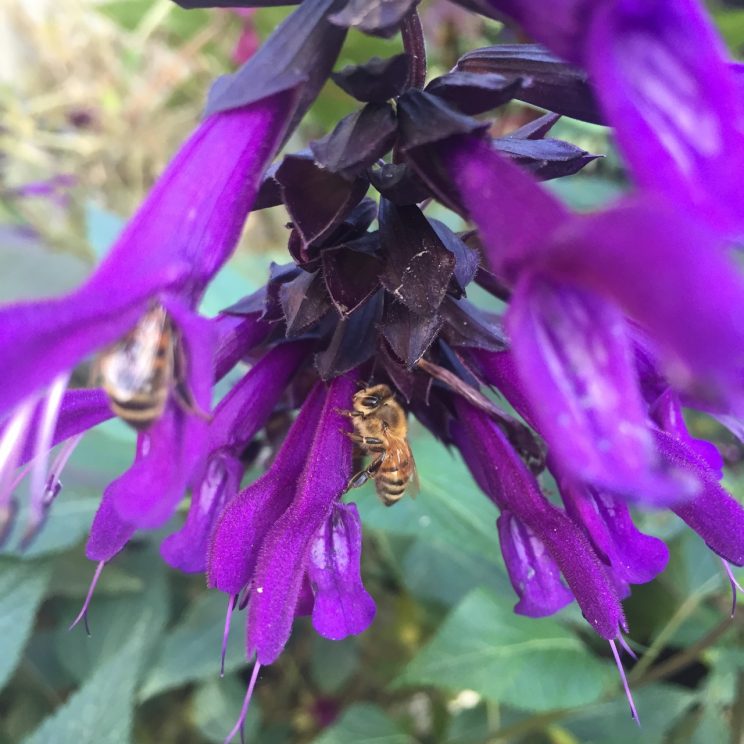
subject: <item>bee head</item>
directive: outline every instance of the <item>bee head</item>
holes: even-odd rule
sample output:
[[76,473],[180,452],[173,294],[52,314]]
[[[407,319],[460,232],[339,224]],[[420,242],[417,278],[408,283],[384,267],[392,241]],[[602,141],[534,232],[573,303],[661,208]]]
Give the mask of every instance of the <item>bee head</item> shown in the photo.
[[353,409],[366,415],[375,411],[388,400],[394,396],[389,386],[382,384],[370,387],[366,387],[356,393],[353,397]]

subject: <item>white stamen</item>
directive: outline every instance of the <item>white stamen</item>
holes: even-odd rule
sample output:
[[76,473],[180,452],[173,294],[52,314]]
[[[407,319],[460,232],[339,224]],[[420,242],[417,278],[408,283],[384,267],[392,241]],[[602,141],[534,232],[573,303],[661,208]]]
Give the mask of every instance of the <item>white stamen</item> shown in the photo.
[[632,717],[636,722],[640,727],[640,722],[632,695],[616,645],[613,640],[608,640],[619,672],[631,713]]
[[11,417],[0,438],[0,539],[4,538],[14,512],[12,496],[16,483],[15,470],[23,448],[26,434],[36,402],[35,398],[22,403]]
[[56,378],[50,387],[48,395],[42,404],[41,416],[36,436],[33,465],[31,470],[30,485],[29,522],[26,535],[33,535],[42,520],[44,512],[44,503],[46,490],[48,458],[63,396],[69,380],[69,373],[64,373]]

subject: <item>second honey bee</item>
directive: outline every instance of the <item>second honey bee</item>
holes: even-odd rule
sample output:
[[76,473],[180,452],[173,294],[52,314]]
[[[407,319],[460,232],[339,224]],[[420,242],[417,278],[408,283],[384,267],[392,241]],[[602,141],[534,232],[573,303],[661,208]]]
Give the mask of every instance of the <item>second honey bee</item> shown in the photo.
[[418,491],[418,479],[414,460],[407,436],[408,430],[405,411],[395,399],[389,386],[381,384],[362,389],[353,396],[353,410],[339,412],[351,418],[355,431],[348,435],[361,450],[373,458],[369,465],[354,476],[349,483],[349,488],[360,486],[370,478],[374,478],[377,494],[386,506],[390,506],[400,500],[408,489],[412,496]]
[[108,395],[113,412],[138,431],[147,430],[162,414],[172,389],[182,405],[189,410],[193,410],[193,404],[185,393],[187,389],[184,380],[184,364],[177,331],[165,309],[160,305],[153,305],[140,319],[137,324],[129,333],[103,353],[98,359],[96,367],[101,384]]

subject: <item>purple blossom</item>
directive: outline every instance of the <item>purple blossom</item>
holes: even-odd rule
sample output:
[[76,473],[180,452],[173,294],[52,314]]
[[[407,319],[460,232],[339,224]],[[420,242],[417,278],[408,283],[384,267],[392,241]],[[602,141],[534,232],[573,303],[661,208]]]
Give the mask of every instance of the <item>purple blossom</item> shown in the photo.
[[[665,570],[669,554],[664,542],[637,529],[629,503],[674,512],[727,564],[744,565],[744,508],[721,487],[722,458],[714,446],[689,433],[681,404],[712,412],[737,427],[744,412],[744,280],[728,248],[742,228],[737,185],[743,159],[740,72],[729,64],[702,10],[691,0],[537,2],[533,0],[463,0],[462,4],[501,12],[561,57],[533,45],[497,47],[467,53],[452,72],[425,83],[425,51],[413,2],[365,3],[303,2],[244,66],[212,87],[205,119],[178,153],[99,268],[69,296],[0,308],[0,334],[7,372],[0,396],[0,534],[12,523],[14,487],[30,473],[30,540],[61,488],[60,473],[82,433],[113,415],[104,390],[65,390],[76,365],[119,342],[154,305],[166,310],[185,366],[183,379],[173,380],[163,412],[137,439],[133,465],[106,487],[90,532],[85,555],[99,564],[81,618],[102,570],[140,529],[162,528],[187,496],[186,519],[161,545],[163,559],[181,571],[206,573],[208,585],[227,594],[226,634],[234,611],[246,610],[246,658],[256,658],[237,733],[262,666],[276,662],[290,638],[295,616],[309,614],[317,634],[335,641],[364,632],[375,616],[375,603],[361,581],[362,526],[355,504],[343,501],[350,488],[356,418],[348,416],[357,382],[387,384],[404,410],[462,457],[481,490],[500,510],[494,527],[520,614],[542,618],[575,600],[590,626],[615,649],[627,627],[621,600]],[[552,111],[610,123],[627,163],[635,192],[589,215],[574,213],[538,182],[574,174],[597,157],[548,135],[558,118]],[[196,312],[205,289],[232,252],[248,212],[281,204],[289,212],[287,265],[271,265],[266,285],[208,321]],[[340,70],[332,79],[360,105],[319,140],[266,168],[330,75],[349,26],[386,36],[402,25],[403,53]],[[482,115],[516,98],[550,110],[505,136],[493,137]],[[433,198],[471,222],[474,230],[459,234],[425,212]],[[505,304],[503,314],[481,309],[465,296],[474,281]],[[378,436],[364,438],[357,455],[389,449],[394,424],[385,419]],[[213,409],[214,384],[242,362],[247,365]],[[546,497],[543,471],[555,479],[562,506]],[[489,386],[512,405],[518,417],[482,393]],[[251,464],[266,471],[241,488]],[[183,386],[196,405],[183,405]],[[60,445],[50,468],[47,454]]]

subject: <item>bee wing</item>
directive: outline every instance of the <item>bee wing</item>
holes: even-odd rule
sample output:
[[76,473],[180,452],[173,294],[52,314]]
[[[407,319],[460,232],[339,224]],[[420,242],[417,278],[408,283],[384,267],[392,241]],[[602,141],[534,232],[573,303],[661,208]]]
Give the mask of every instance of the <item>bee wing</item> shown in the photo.
[[420,484],[415,462],[410,446],[406,437],[401,437],[391,436],[388,430],[388,435],[389,447],[386,454],[385,463],[388,465],[393,464],[405,471],[408,471],[409,475],[408,483],[406,493],[414,498],[420,492]]

